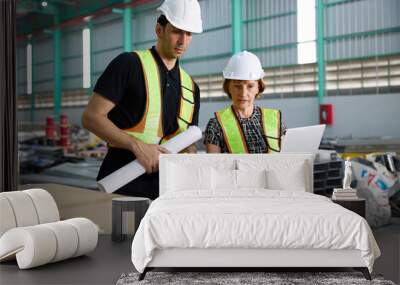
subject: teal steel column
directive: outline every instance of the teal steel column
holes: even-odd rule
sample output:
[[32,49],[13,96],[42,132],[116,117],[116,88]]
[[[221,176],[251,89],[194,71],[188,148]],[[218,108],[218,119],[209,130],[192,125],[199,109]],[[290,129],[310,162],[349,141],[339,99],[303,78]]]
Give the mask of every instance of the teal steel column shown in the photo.
[[[124,39],[123,44],[125,53],[126,52],[131,52],[132,50],[132,7],[130,6],[126,6],[123,12],[123,35]],[[124,3],[131,3],[131,0],[124,0]]]
[[318,94],[319,104],[322,104],[323,102],[325,91],[325,61],[324,50],[325,46],[324,35],[324,5],[323,0],[317,0],[316,14],[317,22],[317,52],[318,74]]
[[57,13],[55,16],[55,23],[56,27],[53,34],[53,52],[54,62],[53,66],[54,86],[54,119],[56,122],[59,121],[61,110],[61,98],[62,94],[61,85],[61,47],[61,29],[59,26],[59,16]]
[[234,54],[242,50],[242,29],[243,25],[242,14],[242,0],[233,0],[231,1],[232,11],[232,53]]

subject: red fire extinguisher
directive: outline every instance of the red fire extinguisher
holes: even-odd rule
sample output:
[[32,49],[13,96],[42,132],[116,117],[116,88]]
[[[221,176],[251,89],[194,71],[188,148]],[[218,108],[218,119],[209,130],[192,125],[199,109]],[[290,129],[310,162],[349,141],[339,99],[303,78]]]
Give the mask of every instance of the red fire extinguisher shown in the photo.
[[320,124],[333,125],[333,105],[331,104],[321,104],[320,107]]

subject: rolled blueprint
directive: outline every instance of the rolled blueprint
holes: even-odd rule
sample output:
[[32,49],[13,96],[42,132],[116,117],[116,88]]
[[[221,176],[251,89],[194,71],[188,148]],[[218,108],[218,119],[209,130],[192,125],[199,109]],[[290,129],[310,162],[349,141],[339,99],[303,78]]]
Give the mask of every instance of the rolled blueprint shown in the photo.
[[[145,169],[136,159],[134,161],[128,164],[107,176],[102,179],[98,181],[98,187],[103,191],[108,193],[112,193],[141,175],[145,173]],[[196,126],[190,126],[187,130],[174,137],[168,141],[164,144],[162,146],[172,153],[177,153],[181,151],[192,144],[201,139],[202,133],[200,129]]]

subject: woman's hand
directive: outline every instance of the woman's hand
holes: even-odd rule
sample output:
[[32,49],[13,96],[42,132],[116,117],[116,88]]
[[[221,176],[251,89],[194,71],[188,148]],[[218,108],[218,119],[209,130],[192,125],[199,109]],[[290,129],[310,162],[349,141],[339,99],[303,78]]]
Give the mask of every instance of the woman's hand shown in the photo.
[[221,153],[221,148],[219,146],[212,144],[206,144],[206,147],[207,153]]

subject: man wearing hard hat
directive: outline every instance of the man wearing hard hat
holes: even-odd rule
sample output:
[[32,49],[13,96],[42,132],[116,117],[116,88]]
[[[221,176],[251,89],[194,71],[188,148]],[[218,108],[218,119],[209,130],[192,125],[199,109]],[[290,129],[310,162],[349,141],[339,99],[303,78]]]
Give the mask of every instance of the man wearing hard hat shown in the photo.
[[[198,86],[179,64],[179,59],[187,49],[192,39],[192,33],[202,33],[202,24],[200,7],[197,0],[165,0],[158,9],[161,13],[155,28],[157,43],[151,49],[120,54],[110,63],[97,82],[92,96],[82,116],[82,123],[84,127],[109,143],[109,150],[101,166],[97,179],[101,179],[137,158],[147,173],[141,176],[119,189],[116,193],[135,196],[148,197],[154,200],[158,195],[159,188],[158,171],[158,161],[160,153],[167,153],[166,149],[162,147],[161,143],[186,130],[189,125],[198,125],[200,99]],[[190,152],[197,152],[193,144],[185,151]]]

